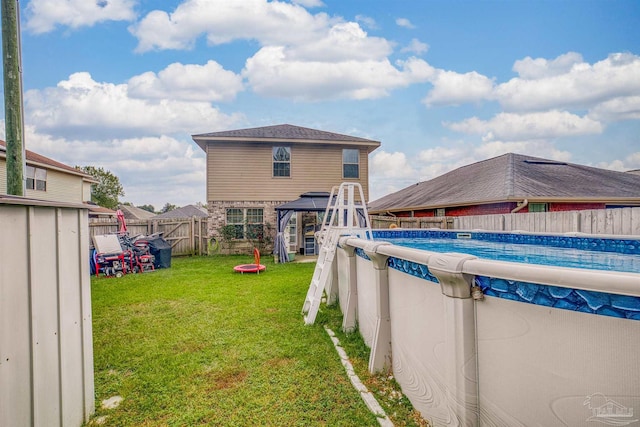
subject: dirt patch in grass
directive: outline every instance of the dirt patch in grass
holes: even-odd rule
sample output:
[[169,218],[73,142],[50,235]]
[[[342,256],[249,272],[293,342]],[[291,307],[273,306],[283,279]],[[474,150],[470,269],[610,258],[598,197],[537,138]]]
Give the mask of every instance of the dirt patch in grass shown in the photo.
[[209,372],[205,374],[205,380],[208,384],[208,389],[212,391],[219,390],[224,390],[233,388],[245,382],[248,375],[247,370],[237,370],[233,370],[220,372]]

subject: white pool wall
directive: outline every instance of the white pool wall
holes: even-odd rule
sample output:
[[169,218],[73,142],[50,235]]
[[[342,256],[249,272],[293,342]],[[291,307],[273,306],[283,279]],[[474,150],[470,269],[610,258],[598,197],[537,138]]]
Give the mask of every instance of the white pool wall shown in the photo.
[[[434,425],[546,425],[575,425],[607,421],[607,411],[620,411],[610,420],[635,420],[640,410],[640,321],[573,311],[490,296],[475,301],[470,294],[476,275],[575,290],[584,290],[640,298],[640,274],[585,270],[484,260],[461,254],[442,254],[353,238],[343,238],[339,244],[337,263],[340,304],[347,329],[357,326],[371,350],[370,371],[390,369],[416,409]],[[390,256],[412,268],[428,268],[431,280],[388,267],[386,262]],[[358,304],[344,303],[356,299]]]

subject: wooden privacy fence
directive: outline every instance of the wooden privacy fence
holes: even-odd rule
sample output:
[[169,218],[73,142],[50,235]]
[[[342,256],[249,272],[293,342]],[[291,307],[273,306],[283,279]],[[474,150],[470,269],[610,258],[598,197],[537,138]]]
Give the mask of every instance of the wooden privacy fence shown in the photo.
[[414,217],[410,218],[381,216],[371,216],[372,227],[381,229],[388,228],[392,224],[402,228],[434,228],[468,230],[511,231],[522,231],[542,233],[563,233],[576,232],[590,234],[629,235],[640,235],[640,207],[633,208],[621,208],[575,211],[503,214],[450,217]]
[[375,229],[381,229],[390,228],[394,223],[396,227],[404,228],[438,228],[445,229],[452,228],[454,220],[452,217],[402,217],[380,216],[371,216],[371,226]]
[[[156,233],[162,233],[162,237],[171,244],[172,250],[172,256],[191,255],[208,255],[207,218],[194,218],[168,219],[126,220],[128,234],[133,237],[139,235],[148,235]],[[91,236],[97,235],[118,233],[118,224],[117,219],[112,219],[104,220],[92,220],[89,225]]]

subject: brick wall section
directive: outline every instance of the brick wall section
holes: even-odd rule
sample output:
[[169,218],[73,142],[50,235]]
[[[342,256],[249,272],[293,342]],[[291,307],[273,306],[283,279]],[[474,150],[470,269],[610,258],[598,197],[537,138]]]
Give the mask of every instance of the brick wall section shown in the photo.
[[[445,215],[449,217],[456,216],[471,216],[480,215],[507,214],[517,207],[517,202],[506,202],[481,205],[476,205],[453,207],[449,207],[445,209]],[[605,203],[548,203],[548,209],[550,212],[571,211],[605,209]],[[417,210],[412,212],[394,212],[395,216],[400,218],[413,217],[435,217],[435,210],[430,209],[428,210]],[[528,206],[520,210],[518,213],[528,213]]]
[[501,214],[508,213],[518,205],[514,202],[507,202],[505,203],[500,203],[470,206],[466,206],[447,208],[445,212],[446,216],[456,216],[479,215]]
[[605,209],[605,203],[549,203],[549,211],[552,212],[569,211],[588,210],[601,209]]
[[[274,241],[277,228],[277,216],[274,208],[286,202],[282,201],[258,201],[254,202],[230,201],[209,201],[208,206],[209,219],[208,224],[208,236],[220,239],[219,229],[226,225],[226,208],[263,208],[263,219],[265,224],[269,224],[271,228],[270,242]],[[233,243],[231,248],[223,248],[223,253],[230,253],[243,254],[251,250],[251,242],[243,241],[238,241]],[[265,250],[267,252],[272,252],[273,248],[273,242]]]

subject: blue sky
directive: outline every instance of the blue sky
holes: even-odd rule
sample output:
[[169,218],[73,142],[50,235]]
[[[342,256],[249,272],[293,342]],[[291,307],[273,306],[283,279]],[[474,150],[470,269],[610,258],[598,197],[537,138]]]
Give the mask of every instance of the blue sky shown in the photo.
[[180,205],[205,201],[205,156],[189,135],[200,133],[286,123],[379,140],[383,145],[370,156],[371,200],[460,166],[510,152],[514,152],[623,171],[640,168],[640,1],[512,1],[302,0],[288,1],[244,0],[31,0],[21,2],[23,75],[27,148],[71,165],[92,165],[106,168],[119,176],[126,194],[123,199],[136,205],[153,204],[158,210],[166,203]]

